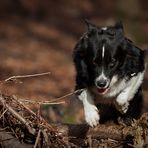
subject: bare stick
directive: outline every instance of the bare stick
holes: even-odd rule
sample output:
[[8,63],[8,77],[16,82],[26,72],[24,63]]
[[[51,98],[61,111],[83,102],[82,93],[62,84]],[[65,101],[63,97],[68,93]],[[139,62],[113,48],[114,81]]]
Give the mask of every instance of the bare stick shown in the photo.
[[34,129],[31,127],[30,126],[28,122],[20,115],[11,107],[7,104],[2,96],[0,96],[0,102],[1,100],[2,104],[4,104],[4,105],[8,110],[8,111],[12,113],[12,115],[16,117],[18,119],[25,125],[26,125],[26,127],[31,134],[35,135],[35,129]]
[[55,102],[41,101],[30,100],[22,99],[18,99],[19,101],[27,104],[38,104],[43,105],[41,104],[45,105],[49,105],[47,104],[51,105],[55,105],[64,104],[65,102],[66,101]]
[[47,133],[46,129],[43,129],[42,132],[45,142],[47,148],[49,148],[50,143],[49,142]]
[[6,128],[0,128],[0,132],[6,131],[5,130],[9,127],[4,127]]
[[2,118],[5,113],[6,113],[8,109],[5,109],[5,112],[4,110],[0,117],[0,120]]
[[21,102],[19,101],[15,95],[13,95],[13,97],[15,100],[16,101],[21,105],[33,115],[35,115],[36,117],[36,115],[31,109],[26,106]]
[[47,104],[51,105],[62,104],[66,102],[61,100],[65,99],[69,98],[68,97],[73,95],[85,89],[80,89],[78,90],[77,90],[73,92],[67,94],[63,96],[56,99],[53,99],[49,101],[37,101],[33,100],[19,99],[20,102],[25,102],[35,104],[40,104],[41,105],[42,104],[47,105]]
[[2,142],[14,139],[16,138],[9,138],[7,139],[0,140],[0,143],[2,143]]
[[12,76],[4,80],[4,82],[12,81],[16,81],[14,80],[24,78],[37,77],[47,75],[48,75],[52,72],[46,72],[44,73],[40,73],[27,75],[24,75]]
[[41,130],[39,130],[38,133],[35,143],[34,148],[38,148],[37,147],[39,141]]
[[[31,109],[26,106],[21,102],[19,101],[15,95],[13,95],[13,98],[21,105],[29,112],[33,115],[36,116],[36,113],[31,110]],[[50,123],[49,125],[41,116],[40,119],[41,117],[40,121],[41,119],[43,123],[44,122],[47,126],[45,127],[48,128],[48,127],[53,130],[55,130],[51,125],[50,127]]]
[[49,103],[55,102],[63,100],[63,99],[73,95],[84,90],[85,89],[80,89],[78,90],[77,90],[68,94],[65,95],[56,99],[50,100],[52,101],[46,101]]

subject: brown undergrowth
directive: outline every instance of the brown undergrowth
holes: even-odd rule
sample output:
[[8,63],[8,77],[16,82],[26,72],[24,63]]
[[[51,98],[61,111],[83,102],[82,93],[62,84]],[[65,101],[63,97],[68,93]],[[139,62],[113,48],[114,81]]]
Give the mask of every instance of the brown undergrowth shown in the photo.
[[43,146],[44,147],[59,147],[59,145],[62,147],[66,147],[66,143],[63,141],[61,136],[58,136],[56,129],[51,126],[40,116],[36,114],[26,106],[22,103],[14,96],[9,96],[1,95],[0,98],[0,108],[1,112],[0,116],[0,120],[2,124],[1,126],[4,128],[7,128],[7,131],[11,132],[17,139],[23,142],[30,143],[34,144],[34,147],[37,147],[38,144]]
[[[139,148],[148,147],[148,113],[143,114],[140,119],[133,121],[132,126],[127,126],[123,124],[119,125],[99,125],[95,128],[91,128],[85,124],[75,125],[77,124],[51,124],[47,123],[40,113],[40,105],[45,104],[58,104],[65,103],[70,96],[78,92],[76,91],[56,99],[48,101],[37,101],[20,99],[13,95],[9,96],[5,94],[0,94],[0,144],[1,147],[15,147],[23,147],[26,142],[28,147],[40,148],[49,147],[56,148],[61,147],[59,148],[66,147],[98,147],[102,148],[119,147],[132,147]],[[49,72],[45,73],[20,76],[13,76],[1,82],[1,86],[2,85],[11,81],[14,82],[20,82],[20,79],[31,77],[36,77],[49,74]],[[37,104],[39,107],[36,113],[29,108],[26,104]],[[8,146],[9,142],[8,141],[12,142],[12,145],[9,146]],[[13,136],[11,137],[5,135],[5,133]],[[17,141],[21,142],[18,144],[13,144]]]

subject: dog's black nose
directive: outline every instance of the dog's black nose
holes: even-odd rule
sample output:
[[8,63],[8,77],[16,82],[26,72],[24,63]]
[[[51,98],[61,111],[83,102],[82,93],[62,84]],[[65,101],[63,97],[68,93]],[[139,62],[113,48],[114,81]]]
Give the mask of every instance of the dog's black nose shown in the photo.
[[107,80],[105,79],[100,79],[102,80],[98,80],[96,84],[97,84],[98,87],[103,88],[107,85]]

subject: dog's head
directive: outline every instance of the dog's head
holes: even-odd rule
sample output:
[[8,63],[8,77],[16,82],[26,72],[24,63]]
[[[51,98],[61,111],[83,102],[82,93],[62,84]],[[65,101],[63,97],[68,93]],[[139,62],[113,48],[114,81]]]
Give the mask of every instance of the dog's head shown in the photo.
[[124,39],[124,35],[123,26],[121,22],[120,23],[116,23],[114,26],[102,27],[96,27],[96,26],[89,23],[87,23],[88,25],[88,47],[91,49],[87,49],[91,51],[93,55],[90,61],[91,62],[92,62],[94,74],[94,82],[96,86],[99,93],[104,94],[108,89],[110,87],[111,81],[113,77],[118,70],[120,63],[121,65],[121,60],[123,60],[125,56],[124,54],[124,50],[123,52],[121,46],[123,43]]
[[124,33],[123,26],[121,22],[114,24],[116,25],[105,27],[98,27],[94,25],[87,22],[88,27],[88,31],[84,38],[86,38],[82,41],[85,43],[86,49],[84,49],[85,55],[85,62],[87,66],[87,68],[88,74],[95,87],[100,94],[105,94],[108,90],[113,85],[124,75],[128,76],[136,74],[139,70],[139,58],[141,55],[141,50],[135,48],[137,47],[132,46],[130,42],[125,38]]

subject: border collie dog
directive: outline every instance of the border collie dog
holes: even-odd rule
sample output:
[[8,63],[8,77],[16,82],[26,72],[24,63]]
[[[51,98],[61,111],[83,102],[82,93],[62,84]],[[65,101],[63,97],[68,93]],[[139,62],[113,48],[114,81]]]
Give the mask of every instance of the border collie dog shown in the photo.
[[112,26],[102,27],[98,27],[93,24],[87,22],[88,30],[83,35],[75,46],[73,55],[76,72],[76,90],[82,89],[82,91],[77,94],[79,99],[82,101],[84,108],[85,119],[88,124],[93,127],[99,123],[103,123],[107,121],[112,120],[117,123],[119,118],[125,121],[135,119],[139,117],[142,110],[143,99],[141,86],[144,77],[145,67],[144,58],[145,52],[139,48],[134,45],[133,42],[128,39],[124,36],[124,30],[121,21]]

